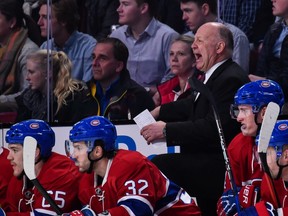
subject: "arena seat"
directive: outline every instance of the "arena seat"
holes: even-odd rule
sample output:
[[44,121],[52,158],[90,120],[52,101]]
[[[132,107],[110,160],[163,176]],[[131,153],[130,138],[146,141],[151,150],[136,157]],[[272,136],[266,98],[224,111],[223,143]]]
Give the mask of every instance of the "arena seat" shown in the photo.
[[14,123],[16,119],[17,113],[18,112],[0,112],[0,123]]

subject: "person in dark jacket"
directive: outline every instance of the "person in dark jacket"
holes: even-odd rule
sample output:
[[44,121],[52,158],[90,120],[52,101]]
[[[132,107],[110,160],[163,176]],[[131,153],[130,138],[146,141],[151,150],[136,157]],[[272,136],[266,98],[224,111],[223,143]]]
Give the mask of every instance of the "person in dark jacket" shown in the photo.
[[[27,58],[27,74],[26,78],[29,84],[28,88],[24,90],[20,96],[16,97],[16,101],[18,106],[18,114],[16,120],[16,122],[32,118],[44,120],[52,122],[70,122],[74,123],[80,120],[84,117],[87,117],[95,114],[97,110],[97,106],[86,85],[84,82],[72,79],[71,76],[72,63],[66,54],[61,51],[53,51],[50,55],[51,65],[51,72],[47,73],[47,50],[40,50],[30,54]],[[53,92],[53,96],[49,98],[50,93]],[[52,87],[48,91],[48,85]]]
[[152,110],[155,106],[151,96],[149,94],[145,89],[130,78],[129,72],[126,67],[127,61],[129,54],[128,50],[124,43],[115,38],[105,38],[97,42],[97,44],[92,55],[93,61],[92,67],[93,77],[87,84],[98,105],[97,115],[101,115],[113,120],[128,120],[133,118],[145,109]]
[[[279,17],[279,20],[272,25],[269,30],[266,34],[264,39],[262,48],[259,54],[256,71],[249,75],[250,80],[253,81],[261,79],[270,79],[279,83],[284,92],[286,104],[288,99],[288,33],[287,29],[288,21],[288,2],[284,0],[278,1],[272,1],[273,6],[272,9],[273,15]],[[287,103],[284,107],[283,113],[287,113]]]
[[[204,94],[196,91],[190,97],[166,104],[162,105],[151,112],[158,121],[142,128],[141,133],[148,143],[150,143],[158,139],[166,139],[167,146],[180,146],[181,150],[180,153],[155,156],[152,160],[163,172],[167,176],[173,181],[180,185],[188,191],[190,195],[195,196],[198,204],[204,216],[207,215],[211,216],[216,215],[216,205],[218,198],[222,195],[225,170],[225,166],[220,142],[220,138],[213,111],[210,99]],[[225,25],[215,22],[209,22],[202,25],[197,31],[192,47],[196,60],[196,65],[197,69],[205,73],[204,83],[200,82],[194,75],[189,81],[191,88],[198,90],[197,86],[212,92],[211,93],[214,98],[220,119],[221,120],[226,143],[229,143],[234,136],[240,132],[240,126],[229,115],[230,106],[233,102],[235,93],[241,86],[249,81],[248,77],[240,66],[231,59],[233,51],[233,37],[231,32]]]

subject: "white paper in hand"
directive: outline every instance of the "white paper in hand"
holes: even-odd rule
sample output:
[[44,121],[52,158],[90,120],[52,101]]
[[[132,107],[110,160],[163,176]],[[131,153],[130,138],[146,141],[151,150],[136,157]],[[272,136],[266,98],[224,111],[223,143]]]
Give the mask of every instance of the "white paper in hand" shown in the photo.
[[[140,131],[143,127],[156,122],[156,121],[149,111],[146,109],[139,114],[133,118],[133,119],[137,125],[140,129]],[[164,139],[159,139],[161,140],[155,140],[153,143],[152,141],[153,146],[152,144],[153,147],[157,147],[165,145],[166,147],[166,143]]]
[[144,111],[139,114],[133,119],[137,125],[140,129],[140,131],[143,127],[152,123],[155,123],[156,121],[149,111],[146,108]]

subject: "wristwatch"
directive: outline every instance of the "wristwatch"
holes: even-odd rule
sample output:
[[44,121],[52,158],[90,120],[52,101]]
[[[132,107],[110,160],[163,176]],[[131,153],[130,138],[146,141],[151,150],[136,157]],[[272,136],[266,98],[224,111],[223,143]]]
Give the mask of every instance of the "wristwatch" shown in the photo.
[[149,87],[145,87],[145,90],[148,92],[152,91],[151,90],[151,88]]
[[164,137],[166,137],[166,124],[162,131]]

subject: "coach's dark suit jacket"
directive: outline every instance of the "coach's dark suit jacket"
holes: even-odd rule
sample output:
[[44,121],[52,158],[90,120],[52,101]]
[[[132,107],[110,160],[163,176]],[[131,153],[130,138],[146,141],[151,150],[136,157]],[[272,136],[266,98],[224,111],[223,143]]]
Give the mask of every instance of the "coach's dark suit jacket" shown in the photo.
[[[221,147],[219,143],[219,137],[211,105],[205,95],[200,94],[195,103],[193,95],[192,97],[161,106],[159,119],[161,120],[168,121],[166,128],[167,137],[166,137],[168,146],[181,145],[181,152],[202,153],[213,153],[221,151]],[[234,100],[235,93],[241,86],[249,81],[246,73],[235,63],[229,59],[217,68],[206,83],[206,86],[209,88],[213,95],[218,109],[227,143],[240,131],[239,125],[236,120],[231,119],[229,111],[230,107]]]
[[[219,135],[211,104],[205,95],[200,94],[195,102],[194,96],[182,100],[167,104],[161,106],[159,120],[167,121],[166,130],[166,138],[168,146],[181,146],[181,154],[176,154],[157,156],[153,160],[166,175],[188,191],[192,195],[197,197],[199,205],[204,215],[216,215],[216,202],[222,193],[223,189],[225,166],[220,141]],[[213,73],[205,85],[210,89],[215,100],[223,128],[226,143],[228,144],[235,135],[240,132],[240,125],[235,119],[231,119],[229,111],[231,105],[234,101],[234,96],[237,90],[243,85],[249,81],[247,74],[243,71],[239,65],[229,59],[218,67]]]

